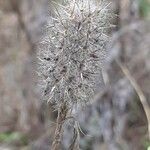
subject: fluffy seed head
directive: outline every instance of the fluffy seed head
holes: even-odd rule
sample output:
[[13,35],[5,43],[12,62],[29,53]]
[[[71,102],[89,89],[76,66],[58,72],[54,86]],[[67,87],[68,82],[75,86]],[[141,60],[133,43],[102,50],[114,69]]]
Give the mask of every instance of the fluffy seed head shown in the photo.
[[99,90],[101,86],[101,78],[100,78],[102,66],[105,58],[106,52],[106,43],[108,42],[108,38],[106,34],[111,25],[109,21],[110,21],[110,13],[107,4],[97,3],[93,1],[78,0],[72,1],[73,0],[68,0],[62,5],[54,3],[55,15],[50,18],[46,31],[46,35],[40,45],[40,49],[38,53],[38,69],[41,77],[44,97],[49,101],[55,103],[56,106],[62,103],[66,102],[69,107],[75,104],[84,104],[88,103]]

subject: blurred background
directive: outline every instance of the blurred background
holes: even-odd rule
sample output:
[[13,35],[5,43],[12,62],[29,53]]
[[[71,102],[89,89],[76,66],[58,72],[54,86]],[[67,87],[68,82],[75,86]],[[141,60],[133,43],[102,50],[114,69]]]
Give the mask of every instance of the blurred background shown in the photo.
[[[105,84],[101,95],[98,100],[83,110],[77,111],[77,117],[83,133],[81,133],[80,146],[82,150],[146,150],[150,145],[148,127],[150,124],[150,0],[109,0],[113,11],[116,15],[112,21],[116,26],[110,34],[111,40],[108,46],[108,57],[103,72]],[[42,36],[44,25],[46,25],[47,19],[52,12],[51,0],[0,0],[0,150],[49,150],[53,137],[53,131],[55,128],[56,113],[52,112],[52,107],[40,99],[37,90],[35,73],[37,45]],[[62,149],[67,150],[71,138],[70,129],[68,126],[64,134]]]

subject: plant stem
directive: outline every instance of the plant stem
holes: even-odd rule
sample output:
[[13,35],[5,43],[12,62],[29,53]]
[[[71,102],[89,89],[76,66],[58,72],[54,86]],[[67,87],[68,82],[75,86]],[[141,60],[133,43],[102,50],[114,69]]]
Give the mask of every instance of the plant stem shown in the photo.
[[61,148],[61,141],[63,133],[63,124],[66,118],[68,110],[66,104],[66,103],[62,105],[58,111],[57,121],[55,130],[54,139],[53,141],[51,150],[60,150]]

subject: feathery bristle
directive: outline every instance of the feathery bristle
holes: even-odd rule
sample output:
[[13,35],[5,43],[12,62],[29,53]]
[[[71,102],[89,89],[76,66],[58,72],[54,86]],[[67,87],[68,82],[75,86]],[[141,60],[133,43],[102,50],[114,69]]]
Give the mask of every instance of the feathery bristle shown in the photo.
[[77,0],[67,0],[67,2],[63,5],[55,3],[54,2],[55,16],[50,18],[48,26],[46,30],[46,35],[43,42],[41,42],[41,47],[38,53],[39,60],[38,68],[41,73],[43,82],[44,89],[43,92],[48,101],[52,102],[58,105],[65,101],[70,106],[77,104],[85,104],[89,102],[99,90],[101,86],[101,71],[106,54],[106,45],[108,41],[108,37],[106,35],[108,30],[111,26],[110,21],[111,14],[108,8],[108,4],[99,3],[99,5],[93,1]]

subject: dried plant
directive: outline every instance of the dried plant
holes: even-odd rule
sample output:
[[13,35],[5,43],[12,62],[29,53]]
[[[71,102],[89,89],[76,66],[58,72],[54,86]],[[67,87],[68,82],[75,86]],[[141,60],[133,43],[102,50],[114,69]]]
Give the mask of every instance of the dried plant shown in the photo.
[[108,4],[105,4],[92,1],[79,0],[71,1],[73,0],[68,0],[61,4],[54,3],[53,7],[55,11],[55,15],[50,18],[46,31],[46,35],[40,45],[41,45],[40,51],[38,53],[38,67],[42,85],[43,92],[45,99],[54,104],[55,108],[59,111],[58,115],[57,124],[53,145],[53,149],[59,149],[60,144],[59,142],[61,137],[62,127],[63,121],[66,119],[68,111],[73,109],[72,108],[77,105],[81,105],[89,103],[94,96],[94,95],[98,93],[101,86],[101,79],[100,77],[102,68],[106,53],[106,44],[108,41],[108,37],[106,34],[108,30],[111,26],[110,21],[111,13],[108,8]]

